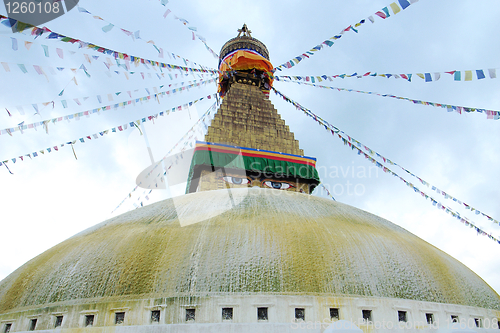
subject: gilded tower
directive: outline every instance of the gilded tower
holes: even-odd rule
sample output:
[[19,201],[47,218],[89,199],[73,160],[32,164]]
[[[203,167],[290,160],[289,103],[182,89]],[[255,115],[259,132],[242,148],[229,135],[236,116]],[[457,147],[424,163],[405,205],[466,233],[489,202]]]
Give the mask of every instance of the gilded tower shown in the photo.
[[205,137],[205,142],[198,142],[192,164],[187,192],[193,192],[238,187],[264,187],[310,194],[320,181],[315,167],[316,159],[305,156],[293,134],[278,113],[268,98],[273,81],[272,71],[273,67],[269,60],[269,52],[264,44],[251,36],[251,31],[244,25],[238,32],[238,36],[225,43],[220,52],[219,65],[220,74],[219,81],[219,93],[223,101]]

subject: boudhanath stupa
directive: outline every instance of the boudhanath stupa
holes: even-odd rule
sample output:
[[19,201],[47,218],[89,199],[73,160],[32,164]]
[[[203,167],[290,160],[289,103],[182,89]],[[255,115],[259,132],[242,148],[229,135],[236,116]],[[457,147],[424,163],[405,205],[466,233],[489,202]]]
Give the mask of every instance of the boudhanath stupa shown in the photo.
[[0,333],[29,331],[60,332],[340,332],[348,331],[383,332],[443,332],[454,332],[458,323],[467,323],[469,332],[500,332],[496,323],[500,317],[500,296],[474,272],[452,257],[402,228],[382,218],[342,203],[310,195],[320,181],[316,167],[316,159],[305,155],[294,135],[269,100],[268,94],[273,82],[272,66],[266,46],[252,36],[244,25],[236,37],[225,43],[220,53],[219,93],[224,98],[203,141],[197,142],[188,173],[186,194],[131,211],[105,221],[79,233],[30,260],[0,282]]

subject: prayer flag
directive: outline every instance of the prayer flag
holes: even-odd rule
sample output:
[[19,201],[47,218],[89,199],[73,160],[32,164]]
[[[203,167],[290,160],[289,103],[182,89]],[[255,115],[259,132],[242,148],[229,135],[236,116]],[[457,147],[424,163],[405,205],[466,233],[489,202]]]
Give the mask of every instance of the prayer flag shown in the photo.
[[18,50],[18,43],[16,38],[11,37],[12,41],[12,49],[16,51]]
[[131,36],[134,34],[132,32],[121,28],[120,31],[121,29],[123,33],[124,32],[127,36]]
[[496,78],[496,69],[488,69],[489,74],[490,78]]
[[106,33],[110,31],[114,26],[114,25],[110,23],[109,25],[103,27],[102,30]]
[[27,69],[26,69],[24,64],[18,64],[18,66],[21,70],[23,73],[27,73]]
[[425,82],[431,82],[432,80],[431,74],[429,73],[425,73]]
[[403,10],[407,8],[410,4],[408,1],[409,0],[399,0],[399,4],[400,4]]
[[399,13],[401,10],[399,6],[394,2],[390,4],[390,6],[394,13],[395,14]]
[[167,9],[163,16],[164,18],[168,17],[166,16],[172,11],[169,9]]
[[484,79],[485,77],[483,70],[476,70],[477,78],[480,79]]
[[40,75],[44,74],[44,73],[41,68],[41,67],[37,65],[33,65],[34,68],[36,72]]
[[1,23],[6,26],[10,28],[14,26],[16,24],[17,20],[10,18],[6,18],[8,19],[3,20]]
[[81,12],[82,12],[90,14],[90,12],[89,12],[85,9],[82,7],[78,6],[78,11]]
[[465,71],[465,81],[472,81],[472,71],[468,70],[469,71]]
[[454,76],[454,80],[457,81],[461,81],[461,72],[459,71],[455,71]]
[[48,46],[46,45],[41,45],[44,51],[45,56],[48,57],[49,57],[49,53]]

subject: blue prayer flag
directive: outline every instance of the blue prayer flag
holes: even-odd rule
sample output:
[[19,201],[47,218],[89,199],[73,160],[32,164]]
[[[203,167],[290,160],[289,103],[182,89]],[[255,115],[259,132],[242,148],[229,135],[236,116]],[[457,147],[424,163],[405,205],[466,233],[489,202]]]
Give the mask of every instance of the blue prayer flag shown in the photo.
[[400,4],[403,10],[407,8],[410,4],[408,1],[409,0],[399,0],[399,4]]
[[425,75],[425,82],[431,82],[432,80],[431,74],[429,73],[428,73],[423,74]]
[[17,22],[17,20],[10,18],[5,19],[7,20],[2,21],[2,24],[10,28],[14,26]]
[[476,70],[477,78],[480,79],[484,79],[485,77],[483,70]]

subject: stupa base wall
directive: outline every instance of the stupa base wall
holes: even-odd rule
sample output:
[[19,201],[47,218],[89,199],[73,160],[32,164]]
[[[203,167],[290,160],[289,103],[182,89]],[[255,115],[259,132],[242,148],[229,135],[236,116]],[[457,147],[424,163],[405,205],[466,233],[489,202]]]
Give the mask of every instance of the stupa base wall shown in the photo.
[[[78,300],[51,304],[30,308],[17,309],[11,312],[0,314],[0,331],[4,333],[6,325],[11,324],[10,332],[28,332],[33,320],[36,319],[36,332],[92,332],[96,333],[161,332],[175,333],[180,332],[212,332],[216,333],[233,332],[324,332],[327,327],[338,319],[350,321],[365,332],[436,332],[439,327],[439,332],[452,324],[452,316],[456,318],[463,327],[486,333],[500,332],[498,325],[500,311],[475,307],[400,299],[368,297],[350,297],[319,295],[288,295],[254,294],[236,295],[223,295],[171,297],[127,297]],[[223,319],[223,309],[230,309],[231,319]],[[117,314],[123,313],[123,322],[116,324]],[[55,328],[57,317],[63,317],[61,325]],[[157,322],[153,322],[152,315],[154,311],[159,315]],[[86,326],[86,319],[92,316],[92,325]],[[185,321],[189,313],[194,316],[194,320]],[[362,316],[371,316],[371,321],[367,322]],[[407,321],[400,321],[403,312]],[[268,317],[259,319],[259,307],[261,316]],[[304,319],[296,319],[297,314]]]

